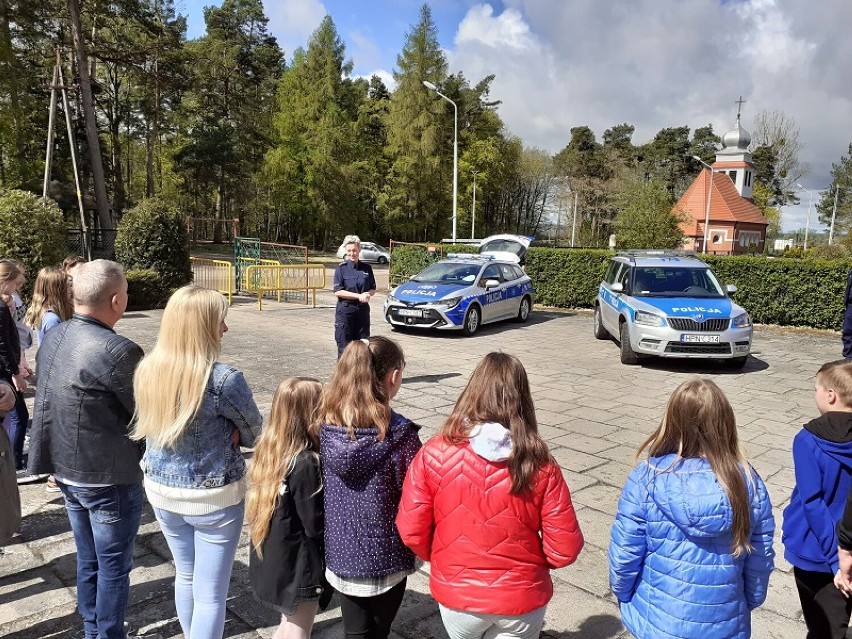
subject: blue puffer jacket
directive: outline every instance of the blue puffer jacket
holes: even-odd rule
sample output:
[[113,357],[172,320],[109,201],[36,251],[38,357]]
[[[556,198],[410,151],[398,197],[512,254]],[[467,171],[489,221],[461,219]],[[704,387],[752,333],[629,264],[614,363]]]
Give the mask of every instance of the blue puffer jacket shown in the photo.
[[774,524],[769,497],[764,483],[755,474],[753,487],[748,484],[751,501],[751,552],[735,558],[731,553],[731,531],[733,515],[729,500],[706,459],[694,458],[677,461],[677,455],[665,455],[639,464],[629,476],[620,499],[609,550],[611,587],[619,601],[624,625],[638,639],[745,639],[751,636],[750,611],[765,601],[774,555],[772,544]]
[[421,445],[418,433],[419,427],[394,411],[385,437],[379,441],[377,428],[355,429],[355,439],[351,437],[347,428],[323,423],[320,432],[320,441],[325,503],[325,544],[327,568],[340,577],[379,577],[414,569],[414,554],[402,542],[395,522],[406,471]]

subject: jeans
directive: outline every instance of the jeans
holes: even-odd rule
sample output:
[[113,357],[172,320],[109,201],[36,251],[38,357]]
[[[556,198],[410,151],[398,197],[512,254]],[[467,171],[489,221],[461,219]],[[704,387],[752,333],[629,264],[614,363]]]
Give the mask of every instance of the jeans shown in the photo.
[[449,636],[453,639],[538,639],[542,627],[547,605],[520,616],[508,616],[489,614],[470,613],[453,609],[439,605],[442,621]]
[[178,618],[186,639],[214,639],[223,637],[226,611],[225,607],[230,578],[244,517],[244,501],[240,503],[205,515],[181,515],[154,507],[155,514],[174,558],[176,574],[175,589],[175,602]]
[[141,484],[120,485],[103,487],[78,487],[57,481],[63,494],[77,549],[77,588],[78,608],[83,620],[86,639],[125,639],[124,623],[129,596],[134,541],[139,527],[145,493]]
[[9,412],[5,418],[3,425],[9,437],[12,447],[16,470],[25,468],[23,457],[23,450],[27,428],[29,421],[29,413],[22,393],[15,391],[16,401],[15,405]]
[[344,634],[345,639],[387,639],[394,619],[403,599],[407,578],[402,581],[386,592],[372,597],[353,597],[340,592],[341,609]]

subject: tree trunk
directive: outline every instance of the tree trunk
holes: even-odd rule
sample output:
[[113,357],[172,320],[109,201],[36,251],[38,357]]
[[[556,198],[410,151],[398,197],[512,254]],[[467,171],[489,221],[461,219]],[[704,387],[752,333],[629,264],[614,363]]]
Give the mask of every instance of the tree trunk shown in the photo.
[[98,134],[87,55],[81,27],[80,7],[79,0],[68,0],[68,6],[70,23],[73,39],[80,82],[79,86],[85,123],[86,134],[90,155],[90,161],[95,193],[98,217],[102,228],[113,228],[110,207],[110,203],[108,199],[99,139]]

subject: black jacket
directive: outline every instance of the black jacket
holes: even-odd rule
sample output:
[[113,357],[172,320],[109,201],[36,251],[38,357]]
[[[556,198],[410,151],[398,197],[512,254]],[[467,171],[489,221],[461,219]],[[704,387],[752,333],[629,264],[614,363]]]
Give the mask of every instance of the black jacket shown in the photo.
[[21,353],[20,342],[16,324],[12,315],[5,303],[0,302],[0,378],[11,383],[13,375],[17,374],[19,366]]
[[258,599],[283,614],[291,615],[299,603],[319,599],[321,594],[328,586],[324,578],[324,513],[322,483],[319,460],[316,454],[305,451],[299,454],[293,468],[283,482],[284,492],[279,496],[271,518],[269,531],[262,545],[263,558],[258,556],[252,544],[249,569],[251,588]]
[[36,391],[28,467],[31,474],[54,473],[61,478],[80,483],[118,485],[138,483],[143,480],[140,464],[142,445],[129,439],[129,426],[134,410],[133,375],[143,353],[140,347],[96,319],[76,313],[72,319],[55,327],[48,332],[37,353],[38,382]]

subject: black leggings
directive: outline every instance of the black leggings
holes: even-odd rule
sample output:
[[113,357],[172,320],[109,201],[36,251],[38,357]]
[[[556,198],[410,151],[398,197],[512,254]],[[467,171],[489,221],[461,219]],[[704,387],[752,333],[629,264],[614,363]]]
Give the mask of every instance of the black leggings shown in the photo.
[[388,591],[373,597],[354,597],[339,593],[341,600],[341,608],[345,639],[387,639],[394,619],[403,599],[407,579],[403,579],[401,582]]
[[834,586],[832,573],[809,571],[794,567],[794,575],[802,607],[804,619],[808,628],[807,639],[842,639],[846,636],[846,632],[852,611],[852,599],[846,599],[838,589]]

